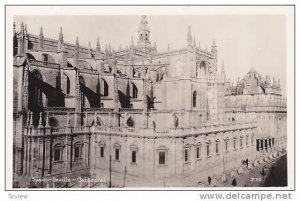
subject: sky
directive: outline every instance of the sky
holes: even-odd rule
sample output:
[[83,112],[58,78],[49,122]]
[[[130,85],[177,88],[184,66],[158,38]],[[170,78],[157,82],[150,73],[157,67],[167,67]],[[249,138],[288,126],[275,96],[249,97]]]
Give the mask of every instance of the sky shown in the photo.
[[[284,15],[149,15],[147,17],[150,28],[150,41],[157,44],[158,51],[166,51],[169,43],[171,50],[183,48],[187,46],[187,38],[188,26],[191,26],[192,36],[195,37],[197,45],[200,42],[202,49],[206,47],[210,50],[213,39],[216,40],[218,51],[218,66],[220,70],[223,59],[227,78],[236,85],[238,76],[241,80],[248,71],[252,68],[263,76],[270,75],[272,81],[274,77],[281,80],[281,85],[284,96],[286,92],[286,20]],[[39,35],[41,25],[43,28],[44,37],[57,39],[60,27],[62,27],[65,41],[74,44],[78,35],[80,45],[87,46],[90,41],[92,46],[95,49],[97,37],[99,37],[102,50],[109,42],[117,51],[120,45],[125,47],[131,43],[132,36],[136,44],[138,37],[137,33],[141,16],[133,15],[115,15],[107,16],[103,15],[75,16],[68,15],[54,16],[38,15],[40,16],[30,16],[15,16],[15,20],[18,30],[22,21],[27,25],[28,32],[34,34]]]

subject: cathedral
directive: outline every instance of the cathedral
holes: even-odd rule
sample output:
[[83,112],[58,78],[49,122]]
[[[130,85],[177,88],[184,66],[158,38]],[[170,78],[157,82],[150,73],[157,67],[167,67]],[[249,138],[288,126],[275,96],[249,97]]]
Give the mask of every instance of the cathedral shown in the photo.
[[[17,31],[14,24],[13,42],[13,110],[14,114],[13,137],[13,180],[25,188],[33,177],[44,179],[56,177],[61,178],[65,177],[72,178],[85,177],[91,180],[101,178],[101,182],[89,182],[89,187],[98,187],[104,183],[106,187],[126,187],[195,186],[209,175],[214,178],[227,178],[235,170],[242,171],[243,167],[241,161],[245,159],[249,160],[252,168],[286,150],[287,119],[286,101],[281,92],[280,80],[273,79],[272,84],[270,76],[263,77],[252,68],[243,79],[237,81],[236,86],[227,78],[223,63],[218,70],[218,45],[213,41],[210,50],[197,46],[190,26],[187,31],[186,47],[175,50],[169,49],[164,52],[157,52],[156,43],[151,42],[151,30],[146,16],[142,16],[138,29],[138,43],[131,42],[127,47],[116,50],[109,45],[103,46],[98,37],[96,48],[81,46],[78,37],[74,44],[64,40],[63,29],[60,28],[57,40],[44,37],[43,28],[37,36],[27,32],[27,25],[22,23]],[[52,181],[37,183],[38,187],[59,187]],[[77,182],[68,182],[75,187],[83,187]]]

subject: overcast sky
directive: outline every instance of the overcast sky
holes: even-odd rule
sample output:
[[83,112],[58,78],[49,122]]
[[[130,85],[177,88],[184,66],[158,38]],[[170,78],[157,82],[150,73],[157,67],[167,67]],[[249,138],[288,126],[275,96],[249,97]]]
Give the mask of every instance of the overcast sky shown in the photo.
[[[282,89],[284,94],[286,93],[286,28],[285,17],[282,15],[200,15],[194,16],[181,15],[179,16],[169,15],[163,16],[151,15],[147,17],[151,31],[150,38],[152,43],[156,42],[158,51],[165,51],[170,43],[171,50],[186,47],[187,31],[190,24],[192,33],[198,44],[200,41],[202,49],[206,47],[210,50],[213,38],[215,38],[218,48],[218,62],[219,70],[223,59],[224,60],[226,75],[236,84],[237,77],[242,78],[252,67],[264,77],[267,74],[281,80]],[[38,35],[41,26],[43,26],[44,37],[55,38],[57,40],[60,26],[63,28],[64,40],[74,44],[78,35],[80,45],[88,46],[89,40],[94,48],[95,47],[97,37],[100,37],[101,48],[104,49],[106,43],[110,43],[117,50],[120,44],[123,47],[130,44],[132,35],[135,43],[138,39],[137,33],[141,16],[64,16],[16,16],[15,20],[18,30],[22,21],[27,24],[28,32]]]

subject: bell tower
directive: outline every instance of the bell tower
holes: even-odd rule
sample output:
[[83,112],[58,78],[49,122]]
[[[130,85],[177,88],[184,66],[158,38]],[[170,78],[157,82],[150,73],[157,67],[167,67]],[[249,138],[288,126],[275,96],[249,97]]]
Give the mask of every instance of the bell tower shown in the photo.
[[137,47],[140,48],[144,48],[146,49],[151,47],[150,36],[150,28],[149,28],[147,19],[145,15],[143,15],[139,26],[138,35],[139,41],[138,39]]

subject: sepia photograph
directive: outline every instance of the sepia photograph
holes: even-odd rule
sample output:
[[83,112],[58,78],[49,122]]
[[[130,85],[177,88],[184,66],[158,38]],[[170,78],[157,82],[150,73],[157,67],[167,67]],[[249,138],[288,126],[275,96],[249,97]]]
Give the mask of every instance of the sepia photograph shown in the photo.
[[[294,87],[294,83],[288,82],[288,72],[295,69],[289,54],[294,54],[294,48],[288,45],[294,33],[287,28],[290,23],[286,14],[269,12],[282,7],[265,7],[266,12],[250,13],[257,7],[249,7],[247,12],[225,12],[231,8],[219,6],[214,13],[211,7],[201,6],[202,12],[190,11],[183,6],[179,14],[166,12],[172,8],[158,6],[162,12],[154,12],[155,8],[151,7],[124,13],[125,7],[119,7],[112,12],[90,12],[80,12],[80,6],[70,14],[59,10],[54,14],[12,12],[6,31],[11,34],[6,45],[12,47],[6,53],[11,62],[11,83],[8,83],[12,96],[7,113],[12,116],[12,121],[7,120],[6,147],[6,161],[10,168],[6,168],[7,188],[16,189],[106,189],[111,188],[134,189],[145,188],[149,189],[188,188],[198,189],[273,188],[293,188],[294,184],[290,179],[294,174],[294,120],[287,118],[294,106],[286,107],[294,101],[294,94],[287,92]],[[38,7],[29,7],[25,10],[36,11]],[[240,9],[234,6],[233,11]]]

